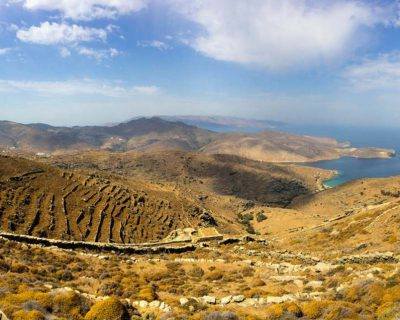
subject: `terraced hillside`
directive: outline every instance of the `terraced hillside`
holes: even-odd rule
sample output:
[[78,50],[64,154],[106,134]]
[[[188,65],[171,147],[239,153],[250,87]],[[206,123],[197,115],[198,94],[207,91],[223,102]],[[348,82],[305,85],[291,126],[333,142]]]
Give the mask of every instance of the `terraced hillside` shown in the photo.
[[19,158],[0,157],[0,214],[2,230],[35,236],[99,242],[109,242],[128,243],[155,240],[163,238],[173,230],[184,227],[195,226],[212,222],[213,218],[206,212],[184,199],[177,199],[166,192],[149,190],[135,190],[96,175],[83,175],[64,170],[59,170],[43,164]]
[[52,157],[49,161],[61,167],[72,168],[94,169],[103,172],[112,172],[118,175],[151,182],[155,184],[171,184],[176,188],[187,191],[195,196],[208,195],[213,198],[217,196],[233,196],[236,200],[251,201],[263,205],[278,207],[287,206],[296,196],[314,193],[320,186],[320,181],[331,176],[332,172],[326,170],[308,167],[265,163],[230,155],[208,155],[190,152],[176,151],[151,152],[141,153],[132,152],[122,153],[112,153],[101,151],[93,151]]

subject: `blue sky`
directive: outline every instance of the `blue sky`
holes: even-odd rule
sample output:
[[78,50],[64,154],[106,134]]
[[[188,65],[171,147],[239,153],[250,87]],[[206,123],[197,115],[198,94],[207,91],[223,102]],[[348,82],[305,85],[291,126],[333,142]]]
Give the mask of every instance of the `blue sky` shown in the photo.
[[398,1],[222,0],[0,0],[0,118],[21,122],[43,122],[60,125],[95,124],[120,121],[139,115],[222,115],[280,120],[290,122],[363,125],[398,126],[400,122],[400,9]]

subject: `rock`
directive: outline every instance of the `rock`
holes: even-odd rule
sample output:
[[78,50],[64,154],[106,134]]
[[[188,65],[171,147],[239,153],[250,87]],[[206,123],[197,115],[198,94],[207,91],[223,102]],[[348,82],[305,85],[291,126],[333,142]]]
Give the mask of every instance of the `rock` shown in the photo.
[[245,299],[240,305],[244,307],[249,307],[253,306],[257,304],[257,300],[253,298],[247,298],[249,299]]
[[150,301],[149,306],[151,308],[159,308],[161,303],[160,301],[156,300],[151,302]]
[[148,306],[148,302],[143,300],[142,300],[138,302],[138,306],[141,308],[147,308]]
[[321,262],[318,262],[314,267],[314,269],[316,272],[327,273],[333,270],[338,267],[337,265],[333,265]]
[[229,304],[232,300],[233,297],[231,295],[229,296],[223,297],[221,300],[221,304],[224,305],[225,305]]
[[211,304],[216,304],[216,297],[212,296],[203,296],[202,299],[204,303]]
[[289,294],[281,296],[268,296],[267,299],[267,303],[281,303],[289,301],[291,301],[295,300],[295,297],[293,295]]
[[166,305],[165,307],[161,309],[163,312],[168,313],[172,312],[172,308],[170,306]]
[[235,302],[240,303],[238,302],[243,302],[245,299],[244,295],[237,295],[232,297],[232,301]]
[[180,304],[181,306],[185,306],[189,301],[189,299],[182,297],[184,298],[180,298]]
[[302,288],[304,285],[302,280],[294,280],[293,282],[298,288]]

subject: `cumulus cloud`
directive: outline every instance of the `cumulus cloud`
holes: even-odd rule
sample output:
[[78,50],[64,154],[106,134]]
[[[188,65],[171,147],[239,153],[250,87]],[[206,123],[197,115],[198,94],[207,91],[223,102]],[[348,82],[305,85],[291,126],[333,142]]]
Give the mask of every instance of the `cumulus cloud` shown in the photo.
[[363,29],[380,24],[394,23],[393,8],[374,7],[370,4],[357,1],[345,1],[277,0],[250,0],[246,1],[238,0],[195,0],[191,1],[179,0],[171,0],[172,7],[188,20],[198,25],[201,30],[195,37],[183,40],[199,52],[214,59],[250,65],[255,65],[270,69],[277,69],[290,67],[294,65],[303,65],[319,63],[340,57],[356,44],[360,33]]
[[357,90],[363,91],[387,89],[392,90],[400,90],[400,52],[391,52],[393,53],[383,54],[373,59],[366,59],[360,63],[347,67],[343,74],[343,78],[354,88]]
[[157,93],[161,90],[155,86],[134,86],[132,87],[108,81],[99,81],[90,79],[80,80],[56,81],[19,81],[0,79],[0,92],[24,92],[48,96],[60,95],[63,96],[71,96],[92,95],[116,98],[127,98],[138,95],[152,95]]
[[99,41],[106,41],[107,37],[107,30],[103,29],[84,27],[75,24],[71,25],[64,23],[43,22],[40,26],[32,26],[27,29],[21,29],[17,31],[17,37],[20,41],[44,45],[70,44],[74,44],[82,42]]
[[167,50],[170,49],[170,46],[166,43],[162,41],[158,40],[147,40],[145,41],[140,41],[136,44],[140,47],[150,47],[155,48],[161,51]]
[[20,0],[25,8],[32,11],[36,10],[57,11],[61,13],[66,18],[77,20],[90,20],[102,18],[106,18],[113,19],[120,15],[124,15],[142,10],[147,6],[148,0]]

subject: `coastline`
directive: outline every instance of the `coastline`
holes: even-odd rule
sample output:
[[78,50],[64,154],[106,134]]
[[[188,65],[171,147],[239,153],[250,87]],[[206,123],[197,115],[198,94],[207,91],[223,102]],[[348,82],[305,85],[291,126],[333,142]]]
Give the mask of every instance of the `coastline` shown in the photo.
[[329,177],[323,177],[325,178],[318,177],[317,182],[317,192],[326,191],[324,190],[332,189],[333,187],[326,185],[325,182],[334,178],[340,175],[340,172],[337,170],[327,170],[331,173]]

